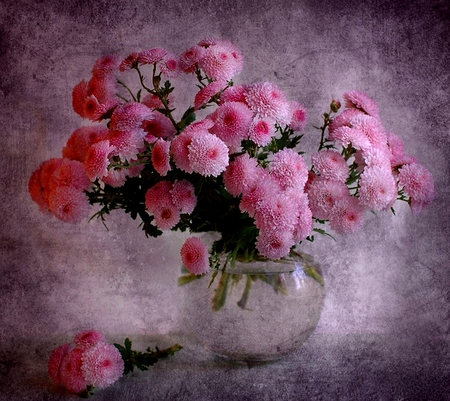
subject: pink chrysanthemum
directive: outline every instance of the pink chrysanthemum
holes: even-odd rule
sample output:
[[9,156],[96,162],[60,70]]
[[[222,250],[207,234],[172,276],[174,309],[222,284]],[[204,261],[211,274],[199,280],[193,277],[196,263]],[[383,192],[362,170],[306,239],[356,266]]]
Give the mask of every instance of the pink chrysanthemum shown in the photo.
[[403,140],[398,136],[392,133],[388,133],[388,143],[389,149],[391,153],[390,159],[391,165],[393,169],[399,169],[402,165],[407,164],[418,163],[418,160],[414,157],[405,153]]
[[373,147],[361,152],[361,155],[364,160],[364,165],[370,167],[379,167],[387,170],[391,170],[391,154],[389,149],[387,145],[383,146]]
[[83,112],[82,117],[89,119],[92,121],[97,122],[103,120],[110,112],[110,111],[116,107],[118,102],[112,99],[106,101],[102,103],[97,99],[95,95],[89,95],[85,100],[83,104]]
[[247,139],[249,130],[253,117],[253,113],[245,104],[237,102],[227,102],[218,107],[211,117],[215,124],[209,131],[218,137],[230,147],[240,147],[242,139]]
[[150,120],[144,120],[142,124],[142,128],[146,134],[145,138],[147,142],[152,143],[158,138],[162,138],[172,140],[175,136],[176,130],[170,119],[159,112],[154,112],[154,118]]
[[167,49],[161,48],[155,48],[151,49],[145,50],[139,53],[138,58],[138,62],[141,64],[150,64],[157,63],[163,60],[164,58],[168,53]]
[[188,147],[188,152],[189,164],[194,171],[204,176],[212,176],[216,177],[223,172],[228,165],[229,161],[228,153],[228,149],[225,143],[216,136],[208,133],[195,135],[192,139]]
[[107,55],[98,59],[95,63],[93,67],[92,72],[93,76],[104,77],[109,76],[119,70],[120,61],[119,57],[115,55]]
[[243,62],[243,57],[239,49],[233,44],[227,41],[219,40],[216,43],[207,47],[203,56],[198,62],[199,67],[203,70],[208,77],[217,80],[228,81],[231,79],[242,70]]
[[207,247],[203,241],[199,238],[195,237],[189,237],[185,242],[181,248],[180,252],[183,265],[192,273],[196,275],[201,275],[207,273],[209,269],[209,255]]
[[158,207],[153,211],[156,226],[162,230],[169,230],[173,228],[180,220],[180,210],[171,202],[166,202],[165,204]]
[[99,103],[104,104],[110,101],[116,101],[115,96],[115,92],[116,88],[115,83],[115,77],[112,75],[104,75],[102,76],[93,76],[89,81],[87,85],[88,96],[93,95],[97,99]]
[[173,205],[172,197],[170,192],[173,188],[173,184],[169,181],[166,180],[162,180],[147,190],[145,197],[145,201],[146,207],[150,213],[154,213],[158,209],[162,207],[167,204]]
[[403,187],[406,194],[410,196],[411,200],[411,209],[416,214],[420,212],[425,207],[431,204],[435,196],[434,180],[431,172],[419,163],[413,163],[402,166],[399,171],[399,185]]
[[99,342],[85,350],[82,357],[82,361],[81,370],[87,382],[98,388],[104,388],[113,384],[123,375],[124,369],[124,362],[118,349],[112,344]]
[[84,330],[77,334],[74,339],[74,342],[79,349],[85,349],[100,342],[107,342],[106,336],[102,332],[95,330]]
[[190,73],[195,71],[195,64],[199,62],[199,60],[203,57],[205,53],[205,49],[199,45],[195,45],[180,55],[179,64],[181,70],[186,73]]
[[268,118],[255,117],[253,120],[249,129],[249,139],[256,143],[259,146],[265,146],[269,144],[276,132],[275,120]]
[[135,65],[138,61],[138,60],[140,53],[138,52],[134,52],[132,53],[124,59],[121,62],[119,66],[119,70],[122,72],[130,70],[134,64]]
[[85,390],[89,383],[84,376],[82,369],[82,360],[84,349],[74,348],[67,353],[62,359],[59,371],[60,379],[60,383],[69,391],[73,393],[80,393]]
[[260,231],[256,243],[256,247],[261,255],[273,260],[279,259],[289,254],[291,247],[295,244],[292,237],[292,233],[285,231]]
[[126,131],[134,129],[141,128],[143,121],[149,120],[153,120],[153,111],[145,105],[141,103],[133,102],[129,102],[117,108],[112,114],[109,128],[112,130]]
[[51,191],[58,187],[63,186],[71,186],[82,191],[87,190],[91,187],[91,182],[89,178],[86,173],[83,163],[79,162],[79,161],[63,158],[61,163],[59,165],[54,171],[47,184],[47,188]]
[[391,206],[393,202],[395,202],[397,195],[397,185],[390,169],[375,166],[365,168],[359,179],[360,190],[359,193],[359,197],[362,204],[370,208],[374,211],[381,211]]
[[181,213],[185,213],[189,214],[193,212],[197,203],[197,198],[195,194],[195,189],[192,183],[186,180],[176,180],[173,184],[173,186],[170,192],[174,205],[179,209]]
[[259,117],[267,117],[275,120],[280,123],[290,123],[290,108],[289,103],[283,91],[274,84],[267,82],[259,83],[248,85],[246,89],[245,96],[247,103],[252,111]]
[[72,348],[71,343],[67,343],[60,346],[53,350],[49,359],[48,364],[48,371],[49,375],[56,385],[60,385],[61,383],[60,372],[60,368],[62,360],[65,356]]
[[293,130],[298,132],[304,129],[307,123],[308,119],[308,114],[306,108],[300,103],[296,101],[289,102],[290,110],[290,118],[289,125]]
[[86,81],[82,80],[73,88],[72,95],[72,106],[75,112],[82,117],[85,118],[85,113],[84,104],[86,99],[88,95],[88,84]]
[[225,187],[229,193],[236,197],[250,190],[254,185],[259,176],[259,169],[257,160],[251,157],[246,153],[235,158],[227,167],[223,174],[223,179]]
[[348,147],[350,145],[357,149],[370,149],[371,145],[369,140],[363,131],[346,126],[342,126],[337,128],[330,132],[329,136],[329,140],[336,141],[344,147]]
[[227,88],[222,94],[220,100],[220,104],[222,104],[228,102],[238,102],[246,104],[246,99],[245,94],[247,89],[247,85],[242,84],[238,84]]
[[270,165],[270,172],[279,182],[282,188],[284,189],[297,186],[303,189],[308,177],[308,167],[302,156],[292,149],[285,148],[274,155]]
[[60,186],[51,191],[48,198],[49,206],[49,210],[59,219],[65,222],[72,223],[78,223],[88,217],[90,207],[88,198],[84,192],[71,186]]
[[298,209],[295,199],[288,196],[283,192],[264,198],[264,201],[260,203],[256,209],[255,220],[255,224],[260,230],[267,231],[287,231],[292,233],[296,223],[297,223]]
[[334,205],[338,200],[346,199],[351,195],[347,187],[344,183],[336,181],[327,180],[316,178],[309,185],[307,191],[309,201],[309,205],[313,215],[316,219],[326,220],[330,218],[331,212]]
[[171,78],[173,78],[179,75],[180,71],[178,60],[176,56],[171,53],[168,53],[158,64],[162,74],[166,77]]
[[323,178],[329,180],[339,181],[345,183],[349,174],[349,168],[346,161],[342,155],[336,151],[330,149],[327,149],[314,153],[311,157],[314,168],[319,174]]
[[110,144],[113,149],[111,153],[112,155],[117,156],[123,161],[128,161],[136,158],[141,150],[144,146],[144,141],[145,133],[142,129],[136,128],[135,129],[125,130],[127,131],[113,130],[109,131],[108,139]]
[[354,90],[347,92],[343,95],[345,102],[345,106],[350,109],[354,108],[374,117],[377,118],[379,117],[379,108],[376,102],[371,98],[364,93],[363,92]]
[[152,162],[155,169],[161,176],[166,176],[171,169],[170,162],[170,142],[161,138],[156,141],[153,147],[151,157]]
[[195,110],[198,110],[204,106],[216,95],[225,88],[227,84],[226,81],[213,81],[201,89],[195,96],[194,102],[194,106]]
[[127,172],[130,169],[124,169],[122,168],[118,169],[112,168],[108,170],[108,174],[107,175],[102,177],[101,180],[106,184],[111,186],[115,188],[122,186],[125,182],[128,175]]
[[91,181],[93,181],[97,178],[100,178],[108,174],[108,167],[110,163],[108,156],[114,151],[114,147],[110,145],[109,140],[104,140],[96,143],[91,146],[88,151],[86,157],[84,165],[88,176]]
[[313,218],[311,210],[309,207],[308,197],[306,193],[296,194],[296,199],[298,211],[298,216],[296,224],[294,226],[293,235],[293,239],[295,243],[297,243],[303,240],[311,234],[313,230]]
[[[145,105],[152,110],[164,108],[164,104],[158,96],[154,94],[149,93],[143,98],[141,103]],[[169,94],[168,98],[168,102],[169,104],[173,103],[173,92]]]
[[330,227],[339,234],[346,234],[353,233],[359,230],[364,225],[365,207],[360,202],[358,198],[352,197],[347,197],[347,198],[336,201],[332,209],[330,220]]
[[[191,130],[185,130],[172,141],[171,148],[171,155],[177,168],[183,171],[188,173],[192,173],[193,169],[190,164],[189,157],[189,147],[192,141],[193,137],[196,137],[196,132]],[[207,131],[203,131],[203,133],[207,133]]]
[[106,127],[98,125],[94,126],[87,126],[81,127],[75,130],[70,137],[67,142],[62,151],[63,158],[69,158],[67,159],[77,160],[84,163],[86,156],[88,150],[91,145],[102,140],[106,139],[109,131]]

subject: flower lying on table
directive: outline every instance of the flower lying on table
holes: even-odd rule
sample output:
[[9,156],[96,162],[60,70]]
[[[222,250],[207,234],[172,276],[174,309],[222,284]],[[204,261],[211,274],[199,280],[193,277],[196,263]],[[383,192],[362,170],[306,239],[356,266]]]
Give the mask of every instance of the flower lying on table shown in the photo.
[[78,394],[85,398],[93,394],[94,388],[104,388],[112,385],[123,375],[133,371],[135,367],[145,371],[159,359],[170,356],[182,348],[177,343],[168,349],[152,351],[149,347],[145,353],[131,350],[131,341],[127,338],[124,345],[114,344],[108,342],[105,335],[101,332],[93,330],[86,330],[77,334],[74,339],[74,344],[68,343],[62,345],[53,350],[48,363],[48,371],[51,378],[55,383],[65,388],[70,392]]
[[[434,195],[432,174],[413,157],[405,153],[402,140],[383,126],[377,103],[363,92],[349,91],[343,95],[344,111],[339,100],[332,100],[329,111],[323,114],[318,151],[311,155],[311,168],[298,148],[307,121],[307,111],[298,101],[290,101],[282,90],[273,83],[234,84],[232,78],[242,70],[243,56],[235,45],[225,40],[204,39],[177,57],[163,48],[155,48],[133,53],[124,59],[113,56],[102,57],[94,65],[90,79],[81,81],[73,90],[73,108],[84,120],[92,122],[75,130],[62,150],[62,157],[47,160],[32,174],[29,184],[30,194],[42,211],[51,213],[63,221],[77,223],[89,215],[90,205],[100,205],[94,215],[103,220],[113,209],[122,209],[134,219],[139,218],[145,234],[156,237],[168,230],[188,230],[192,233],[217,232],[221,235],[210,248],[198,238],[189,238],[180,250],[183,264],[194,275],[203,275],[210,267],[220,268],[220,255],[227,255],[228,261],[261,257],[276,259],[284,257],[301,241],[314,239],[314,232],[325,233],[324,224],[339,233],[352,233],[361,228],[367,211],[393,210],[396,200],[407,201],[415,214],[432,202]],[[170,80],[184,73],[194,77],[196,84],[192,105],[180,114],[176,108],[177,100]],[[124,82],[133,78],[136,73],[137,87]]]

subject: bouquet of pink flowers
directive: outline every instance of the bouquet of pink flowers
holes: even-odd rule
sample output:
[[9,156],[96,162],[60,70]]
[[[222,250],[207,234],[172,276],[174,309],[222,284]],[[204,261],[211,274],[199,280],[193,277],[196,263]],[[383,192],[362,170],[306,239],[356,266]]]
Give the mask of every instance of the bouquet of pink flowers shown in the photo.
[[[210,248],[198,237],[189,237],[181,248],[182,264],[195,276],[219,267],[219,256],[226,255],[228,260],[260,258],[278,259],[288,255],[294,246],[304,240],[314,240],[313,232],[326,233],[326,226],[339,233],[352,233],[361,228],[367,211],[393,210],[396,200],[407,201],[415,214],[432,202],[434,195],[433,176],[415,158],[405,153],[402,140],[383,126],[376,102],[360,91],[349,91],[343,95],[344,111],[339,100],[333,100],[323,118],[318,151],[311,155],[311,165],[303,156],[299,146],[307,120],[307,112],[300,102],[289,100],[283,91],[273,83],[234,84],[232,79],[243,68],[243,57],[236,45],[224,40],[204,39],[177,57],[162,47],[133,53],[124,59],[114,56],[101,57],[94,65],[90,79],[81,81],[73,90],[73,109],[88,122],[73,132],[62,151],[62,157],[46,160],[32,175],[29,182],[29,193],[41,210],[67,222],[76,223],[89,216],[92,205],[98,205],[93,216],[103,219],[114,209],[122,209],[134,219],[139,218],[146,235],[157,237],[167,230],[188,230],[192,233],[217,232],[221,235]],[[180,114],[176,108],[177,100],[170,80],[184,74],[193,77],[196,83],[193,105]],[[135,87],[128,83],[135,76]]]

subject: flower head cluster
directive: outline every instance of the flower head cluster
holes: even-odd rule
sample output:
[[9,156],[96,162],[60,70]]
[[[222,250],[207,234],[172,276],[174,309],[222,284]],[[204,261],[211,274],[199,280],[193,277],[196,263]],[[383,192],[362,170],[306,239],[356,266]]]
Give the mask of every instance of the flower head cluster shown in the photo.
[[[315,225],[329,222],[330,228],[340,233],[352,233],[361,228],[367,210],[380,211],[390,209],[397,199],[407,201],[415,214],[433,201],[434,189],[431,173],[413,157],[405,153],[402,139],[386,130],[381,120],[378,104],[363,92],[351,91],[344,94],[344,110],[335,116],[341,106],[339,101],[332,101],[329,113],[325,113],[319,150],[312,155],[312,167],[308,166],[299,149],[300,133],[307,125],[308,113],[301,103],[292,100],[274,83],[235,84],[232,80],[242,69],[243,57],[237,46],[223,39],[206,38],[177,56],[160,47],[133,52],[124,59],[114,56],[101,57],[95,64],[89,81],[81,81],[73,90],[74,111],[90,123],[74,131],[63,148],[62,157],[45,161],[29,180],[29,193],[40,208],[67,222],[78,222],[88,216],[89,204],[101,206],[95,214],[103,219],[112,209],[123,209],[134,219],[139,217],[147,235],[156,236],[166,230],[215,231],[222,235],[211,247],[212,254],[247,255],[278,259],[288,255],[293,246],[310,237]],[[204,274],[211,260],[207,247],[197,238],[187,240],[181,251],[182,263],[194,274]],[[179,119],[175,119],[176,99],[170,78],[193,77],[198,82],[191,103]],[[137,74],[138,88],[126,85],[128,74]],[[202,118],[196,121],[199,110],[211,111]]]
[[118,349],[112,344],[108,342],[104,334],[98,331],[92,330],[87,330],[79,333],[75,336],[73,344],[69,343],[64,344],[56,348],[51,355],[48,364],[48,371],[50,376],[55,383],[64,387],[70,392],[79,394],[87,391],[88,387],[104,388],[113,384],[123,375],[124,369],[124,362]]

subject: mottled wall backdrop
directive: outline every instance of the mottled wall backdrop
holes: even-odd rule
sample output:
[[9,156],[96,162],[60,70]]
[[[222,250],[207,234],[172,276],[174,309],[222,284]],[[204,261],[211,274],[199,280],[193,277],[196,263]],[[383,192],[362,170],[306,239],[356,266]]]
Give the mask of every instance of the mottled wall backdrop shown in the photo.
[[[275,1],[260,0],[160,1],[2,0],[0,10],[0,86],[1,184],[0,379],[9,399],[34,399],[25,388],[49,392],[45,374],[47,353],[61,339],[92,326],[111,335],[175,335],[182,330],[176,302],[179,251],[184,234],[171,234],[151,240],[121,211],[110,216],[107,231],[99,220],[71,226],[41,214],[27,193],[28,178],[44,159],[59,157],[67,138],[83,121],[71,110],[71,89],[82,79],[88,79],[93,62],[101,55],[115,53],[125,56],[132,51],[161,46],[178,54],[205,37],[220,37],[237,43],[246,58],[243,71],[234,81],[240,83],[268,80],[280,86],[290,98],[301,101],[309,110],[310,124],[305,133],[304,146],[308,152],[318,147],[319,133],[315,128],[331,100],[354,88],[364,91],[378,101],[385,126],[405,140],[407,152],[416,156],[434,174],[437,194],[435,202],[419,216],[413,216],[405,204],[397,207],[397,216],[387,213],[370,216],[363,231],[357,235],[322,238],[304,247],[322,263],[327,286],[327,296],[322,317],[309,349],[309,356],[329,352],[323,363],[338,369],[354,364],[341,349],[358,349],[365,338],[384,338],[372,345],[367,365],[357,369],[360,379],[367,368],[373,400],[382,389],[382,378],[370,375],[372,359],[376,365],[383,354],[385,378],[392,372],[409,378],[389,393],[395,400],[411,393],[406,382],[432,383],[436,399],[448,392],[450,271],[449,253],[449,117],[449,4],[445,0],[399,1]],[[324,393],[351,397],[344,387],[349,381],[333,375]],[[302,394],[297,381],[284,389],[286,397]],[[181,93],[176,95],[181,103],[193,101]],[[258,395],[241,386],[240,395]],[[207,385],[197,397],[209,398]],[[318,377],[324,366],[314,364]],[[419,386],[418,395],[431,394]],[[31,364],[26,358],[37,353]]]

